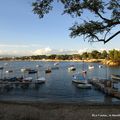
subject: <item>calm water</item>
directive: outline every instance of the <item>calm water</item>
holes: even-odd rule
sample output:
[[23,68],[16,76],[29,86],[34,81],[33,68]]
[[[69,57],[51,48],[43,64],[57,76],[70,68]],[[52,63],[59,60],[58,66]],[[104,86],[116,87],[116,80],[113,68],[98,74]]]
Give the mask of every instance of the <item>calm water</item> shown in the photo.
[[[60,62],[59,64],[60,68],[57,70],[52,70],[52,72],[48,74],[45,74],[44,71],[48,66],[53,66],[54,62],[42,62],[34,61],[36,62],[31,62],[27,61],[29,62],[8,62],[8,65],[4,66],[5,68],[5,70],[0,72],[1,76],[0,77],[6,77],[21,76],[24,74],[20,72],[21,67],[22,68],[27,68],[25,67],[36,69],[36,64],[37,65],[42,65],[42,67],[38,68],[37,68],[39,71],[39,76],[44,76],[46,79],[46,83],[38,86],[32,85],[27,88],[24,88],[24,89],[18,86],[8,91],[4,90],[5,91],[0,92],[0,100],[17,100],[29,101],[33,101],[52,102],[95,102],[102,103],[100,102],[111,103],[120,103],[120,100],[105,95],[101,92],[94,89],[94,87],[91,89],[80,89],[75,86],[72,82],[72,78],[73,74],[77,72],[81,72],[84,66],[84,69],[87,70],[87,77],[90,78],[96,77],[97,78],[109,78],[110,74],[119,74],[120,72],[120,67],[116,67],[112,68],[103,66],[103,68],[99,68],[100,63],[84,63],[84,64],[80,62]],[[75,72],[69,72],[67,68],[71,65],[73,65],[77,68]],[[14,73],[6,74],[5,75],[4,71],[10,69],[14,70]],[[95,67],[93,70],[89,70],[88,67],[90,65],[94,65]],[[0,62],[0,66],[3,66],[5,62]],[[34,78],[36,78],[36,75],[30,75]],[[31,76],[26,74],[25,73],[25,77]]]

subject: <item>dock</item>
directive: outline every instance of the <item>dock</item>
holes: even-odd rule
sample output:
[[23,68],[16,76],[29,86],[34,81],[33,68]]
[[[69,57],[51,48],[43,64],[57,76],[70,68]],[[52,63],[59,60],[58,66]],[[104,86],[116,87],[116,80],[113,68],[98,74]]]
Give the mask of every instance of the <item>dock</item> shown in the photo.
[[120,99],[120,90],[119,92],[117,88],[114,88],[114,82],[111,80],[101,80],[97,79],[95,80],[90,80],[90,85],[91,83],[94,87],[107,95],[109,95],[116,98]]
[[27,88],[32,85],[32,86],[36,86],[37,84],[37,86],[44,83],[45,82],[41,82],[37,83],[32,81],[1,81],[0,79],[0,92],[3,92],[7,90],[7,91],[12,89],[15,88]]

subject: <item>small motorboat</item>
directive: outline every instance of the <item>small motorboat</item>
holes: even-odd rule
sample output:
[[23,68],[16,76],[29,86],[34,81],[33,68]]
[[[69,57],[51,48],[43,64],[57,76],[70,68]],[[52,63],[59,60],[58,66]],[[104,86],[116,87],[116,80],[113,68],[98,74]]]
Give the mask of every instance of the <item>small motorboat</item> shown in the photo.
[[88,69],[94,69],[94,67],[95,66],[92,65],[88,66]]
[[52,72],[50,68],[49,68],[45,70],[45,73],[51,73]]
[[99,65],[99,68],[103,68],[103,66],[101,65]]
[[37,70],[30,70],[29,69],[28,74],[33,74],[37,73]]
[[31,77],[25,77],[27,78],[23,78],[22,82],[25,83],[27,83],[32,82],[33,78]]
[[41,65],[36,65],[37,68],[42,67]]
[[120,80],[120,75],[118,75],[112,74],[111,77],[113,80]]
[[30,68],[23,68],[22,67],[21,72],[27,72],[31,70]]
[[45,83],[46,80],[45,77],[40,77],[34,81],[36,82],[34,83],[38,84]]
[[68,67],[68,70],[71,71],[75,71],[76,69],[73,64],[72,66]]
[[3,70],[5,68],[1,66],[0,65],[0,70]]
[[59,62],[55,62],[57,63],[54,63],[54,66],[59,65]]
[[7,73],[13,73],[13,70],[6,70],[8,71],[4,71]]

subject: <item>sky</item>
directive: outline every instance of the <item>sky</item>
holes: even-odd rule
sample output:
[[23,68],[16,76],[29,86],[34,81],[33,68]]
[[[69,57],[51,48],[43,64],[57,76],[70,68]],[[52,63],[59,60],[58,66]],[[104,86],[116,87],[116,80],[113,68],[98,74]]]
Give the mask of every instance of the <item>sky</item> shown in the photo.
[[[59,3],[54,5],[54,10],[49,13],[51,14],[45,15],[46,16],[42,19],[38,19],[40,18],[32,12],[32,7],[31,5],[33,0],[0,0],[0,51],[0,55],[10,55],[14,56],[29,55],[50,54],[67,54],[80,53],[86,51],[97,50],[101,50],[108,49],[106,50],[113,49],[119,49],[120,47],[119,45],[120,41],[120,36],[115,37],[115,38],[106,44],[100,43],[95,43],[91,44],[86,41],[83,40],[83,37],[72,38],[71,39],[69,35],[70,33],[69,28],[73,25],[76,20],[81,20],[78,18],[73,18],[67,15],[61,15],[62,13],[62,7]],[[86,16],[90,16],[89,13],[86,13]]]

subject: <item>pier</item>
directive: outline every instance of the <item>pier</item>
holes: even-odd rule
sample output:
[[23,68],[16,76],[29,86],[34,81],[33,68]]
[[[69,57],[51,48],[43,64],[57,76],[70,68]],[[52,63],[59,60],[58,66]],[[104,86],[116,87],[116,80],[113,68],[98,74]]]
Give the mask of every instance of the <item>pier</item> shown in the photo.
[[91,80],[90,81],[90,82],[94,87],[107,95],[109,95],[116,98],[120,99],[120,91],[116,88],[114,87],[114,83],[117,83],[115,81],[109,80],[104,80],[94,79],[96,80],[93,79]]

